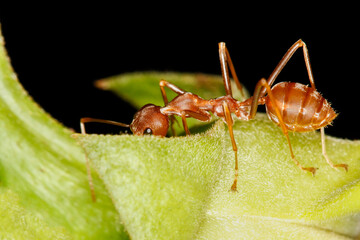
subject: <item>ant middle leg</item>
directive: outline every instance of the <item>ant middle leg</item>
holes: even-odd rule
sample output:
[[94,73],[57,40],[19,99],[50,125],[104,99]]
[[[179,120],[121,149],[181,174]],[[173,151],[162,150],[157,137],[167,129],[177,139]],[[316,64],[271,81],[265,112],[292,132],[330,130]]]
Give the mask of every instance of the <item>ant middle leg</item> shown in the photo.
[[275,111],[275,113],[278,119],[278,121],[283,133],[285,136],[287,140],[291,156],[294,162],[301,170],[311,172],[314,176],[315,174],[317,169],[313,167],[303,167],[295,157],[290,140],[288,133],[288,129],[287,129],[282,117],[279,109],[277,105],[276,104],[276,100],[268,83],[263,77],[257,84],[255,88],[253,101],[252,104],[250,112],[250,119],[253,119],[255,116],[257,108],[259,102],[260,94],[261,89],[264,88],[266,91]]
[[227,123],[230,137],[231,138],[232,146],[235,156],[235,172],[234,179],[233,183],[231,187],[231,191],[236,192],[237,190],[238,169],[238,162],[237,151],[238,151],[236,143],[233,132],[233,120],[231,116],[231,113],[229,109],[228,105],[224,100],[223,105],[224,115],[226,123]]
[[222,74],[223,79],[226,92],[226,94],[232,96],[231,82],[230,81],[229,73],[228,69],[230,68],[230,71],[233,78],[239,91],[240,91],[242,97],[244,97],[243,88],[239,81],[234,67],[228,50],[225,43],[220,41],[219,46],[219,52],[220,62]]

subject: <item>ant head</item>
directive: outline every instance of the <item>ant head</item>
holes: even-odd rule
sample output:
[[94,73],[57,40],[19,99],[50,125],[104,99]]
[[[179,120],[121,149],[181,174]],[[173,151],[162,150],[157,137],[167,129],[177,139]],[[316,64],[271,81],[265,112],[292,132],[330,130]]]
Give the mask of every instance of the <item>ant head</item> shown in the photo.
[[131,131],[136,135],[143,135],[147,134],[154,135],[165,136],[168,130],[169,126],[169,118],[165,115],[160,112],[160,107],[152,104],[147,104],[140,109],[134,116],[134,118],[130,126]]

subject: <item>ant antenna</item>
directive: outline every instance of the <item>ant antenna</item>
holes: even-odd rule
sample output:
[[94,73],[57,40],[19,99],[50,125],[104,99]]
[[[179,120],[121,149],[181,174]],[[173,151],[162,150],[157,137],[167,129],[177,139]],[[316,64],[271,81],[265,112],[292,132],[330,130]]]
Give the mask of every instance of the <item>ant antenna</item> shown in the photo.
[[82,134],[86,134],[85,127],[84,123],[95,122],[109,124],[124,127],[128,128],[131,126],[128,124],[126,124],[114,121],[101,119],[91,118],[81,118],[80,122],[81,132]]
[[[109,124],[118,126],[125,127],[129,128],[131,126],[128,124],[126,124],[114,121],[108,120],[99,119],[93,118],[81,118],[80,123],[81,132],[82,134],[86,134],[85,125],[85,123],[94,122]],[[91,193],[92,201],[95,202],[96,202],[96,196],[93,183],[93,179],[92,178],[90,164],[87,156],[85,156],[86,160],[86,164],[88,179],[89,184]]]

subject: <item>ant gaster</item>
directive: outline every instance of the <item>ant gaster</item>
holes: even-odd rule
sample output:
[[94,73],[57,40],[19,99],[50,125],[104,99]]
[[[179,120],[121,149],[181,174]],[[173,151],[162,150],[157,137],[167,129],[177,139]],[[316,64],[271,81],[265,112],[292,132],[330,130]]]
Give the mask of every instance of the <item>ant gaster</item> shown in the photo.
[[[231,190],[236,192],[237,186],[238,170],[237,147],[233,132],[233,119],[231,113],[241,120],[249,120],[254,118],[256,114],[258,105],[265,105],[268,117],[275,123],[280,126],[287,140],[290,151],[291,157],[297,166],[302,170],[310,172],[315,176],[316,168],[312,167],[303,167],[295,157],[287,131],[300,132],[306,132],[321,129],[322,152],[328,164],[334,168],[343,167],[347,172],[348,164],[333,164],[326,154],[324,127],[330,124],[337,115],[328,102],[321,95],[316,89],[311,68],[306,44],[300,39],[290,47],[267,80],[262,79],[257,83],[253,96],[246,100],[241,102],[233,98],[229,73],[229,68],[238,89],[242,94],[242,88],[237,76],[229,53],[224,42],[219,43],[219,54],[223,80],[226,92],[226,95],[215,99],[205,100],[195,94],[185,91],[171,83],[164,80],[160,80],[160,87],[165,106],[163,107],[148,104],[143,107],[134,115],[134,119],[130,125],[102,119],[86,118],[81,118],[81,132],[85,135],[85,130],[84,123],[93,122],[106,123],[130,128],[134,135],[142,135],[149,134],[161,136],[165,136],[174,119],[174,115],[180,116],[182,120],[183,125],[186,135],[191,135],[185,119],[191,117],[202,121],[209,121],[211,118],[210,112],[219,117],[227,124],[235,157],[235,175]],[[304,58],[311,86],[290,82],[282,82],[277,84],[271,88],[277,77],[287,63],[299,47],[303,49]],[[178,94],[174,99],[169,102],[164,88],[166,87]],[[91,176],[89,172],[88,174],[93,196],[94,197]],[[172,131],[174,135],[174,129]]]

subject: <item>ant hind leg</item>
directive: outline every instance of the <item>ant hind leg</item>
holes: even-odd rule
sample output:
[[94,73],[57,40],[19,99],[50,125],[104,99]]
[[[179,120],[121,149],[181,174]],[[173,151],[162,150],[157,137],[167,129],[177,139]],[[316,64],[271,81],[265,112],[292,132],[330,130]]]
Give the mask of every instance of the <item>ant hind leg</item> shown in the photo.
[[291,156],[291,157],[295,163],[301,170],[305,171],[310,172],[314,175],[315,175],[317,168],[311,167],[303,167],[295,157],[294,153],[293,152],[292,147],[289,136],[288,135],[288,131],[285,125],[279,109],[278,108],[275,103],[276,103],[275,98],[269,85],[267,81],[263,78],[257,83],[257,84],[255,88],[254,95],[253,103],[251,107],[250,116],[251,120],[255,116],[257,108],[257,104],[259,100],[260,96],[260,92],[263,87],[266,91],[270,100],[273,104],[275,112],[276,115],[279,121],[279,124],[287,140]]
[[337,168],[341,167],[345,169],[346,173],[348,170],[348,165],[346,164],[334,164],[328,157],[326,151],[325,140],[325,136],[324,127],[323,127],[320,129],[321,133],[322,150],[323,155],[325,158],[328,164],[333,168],[337,170]]

